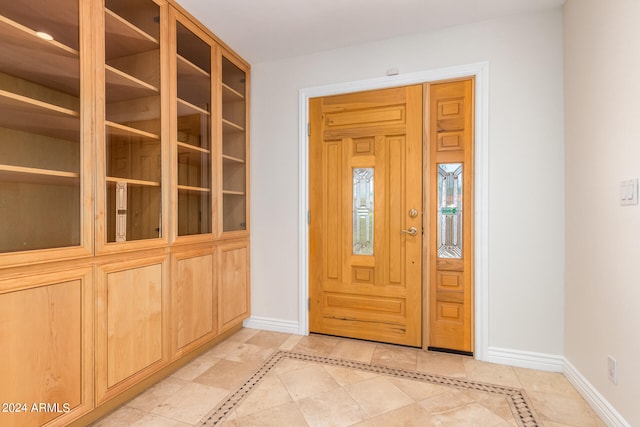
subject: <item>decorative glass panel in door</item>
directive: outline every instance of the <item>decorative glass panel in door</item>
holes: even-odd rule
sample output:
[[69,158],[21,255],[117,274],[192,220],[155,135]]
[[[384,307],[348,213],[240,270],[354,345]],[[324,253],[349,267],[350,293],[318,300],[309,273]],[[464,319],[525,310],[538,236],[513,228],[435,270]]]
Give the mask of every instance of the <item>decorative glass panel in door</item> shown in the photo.
[[178,21],[176,25],[177,51],[177,133],[176,137],[178,182],[178,236],[211,233],[212,220],[211,125],[211,47]]
[[81,245],[81,190],[80,77],[79,0],[62,0],[54,2],[24,0],[0,2],[0,253],[77,246]]
[[105,88],[106,106],[105,110],[106,154],[106,214],[107,242],[126,241],[157,238],[161,236],[161,212],[162,208],[161,175],[161,149],[160,74],[160,6],[151,0],[105,0]]
[[437,244],[439,258],[449,258],[458,259],[462,258],[462,206],[463,194],[462,190],[463,178],[463,165],[460,163],[452,163],[448,164],[438,164],[438,181]]
[[374,168],[353,168],[353,255],[373,255],[374,251]]
[[246,162],[246,73],[224,56],[222,62],[222,128],[223,188],[223,232],[246,230],[246,177],[247,173]]

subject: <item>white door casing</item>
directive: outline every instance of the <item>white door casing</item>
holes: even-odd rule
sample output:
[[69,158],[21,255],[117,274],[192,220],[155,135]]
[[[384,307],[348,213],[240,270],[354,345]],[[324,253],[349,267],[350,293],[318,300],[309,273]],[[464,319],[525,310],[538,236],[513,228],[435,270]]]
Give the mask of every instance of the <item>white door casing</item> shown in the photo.
[[475,76],[475,123],[474,148],[475,168],[474,255],[474,277],[475,349],[474,356],[477,360],[486,361],[489,342],[488,331],[488,170],[488,155],[489,63],[478,63],[345,83],[301,89],[299,93],[299,258],[299,307],[298,334],[309,335],[308,299],[309,283],[309,232],[308,227],[309,197],[308,157],[309,153],[308,120],[308,107],[310,98],[365,91],[466,77]]

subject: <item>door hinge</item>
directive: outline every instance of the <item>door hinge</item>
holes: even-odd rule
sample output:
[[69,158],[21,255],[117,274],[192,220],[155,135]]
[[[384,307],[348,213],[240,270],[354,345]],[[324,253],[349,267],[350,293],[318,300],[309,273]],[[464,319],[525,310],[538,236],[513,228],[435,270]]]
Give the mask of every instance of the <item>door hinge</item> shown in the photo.
[[311,300],[312,299],[308,298],[308,311],[310,311]]
[[311,136],[311,129],[310,122],[308,122],[307,125],[307,130],[308,136]]

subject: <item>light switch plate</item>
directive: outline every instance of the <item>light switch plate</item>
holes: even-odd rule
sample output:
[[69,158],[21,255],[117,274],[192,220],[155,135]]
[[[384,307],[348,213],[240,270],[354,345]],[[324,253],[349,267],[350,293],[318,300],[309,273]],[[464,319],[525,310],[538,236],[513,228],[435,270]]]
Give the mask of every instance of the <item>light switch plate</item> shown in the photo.
[[636,177],[635,179],[623,181],[620,182],[620,205],[625,206],[634,205],[638,205],[638,180]]

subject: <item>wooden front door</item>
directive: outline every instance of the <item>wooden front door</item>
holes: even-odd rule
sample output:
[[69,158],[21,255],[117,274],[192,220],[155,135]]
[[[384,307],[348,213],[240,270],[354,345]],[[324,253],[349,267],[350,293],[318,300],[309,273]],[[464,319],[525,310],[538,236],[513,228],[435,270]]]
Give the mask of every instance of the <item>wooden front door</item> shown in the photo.
[[423,85],[413,86],[312,99],[309,106],[310,116],[310,332],[322,333],[414,346],[422,345],[422,297],[423,115]]

